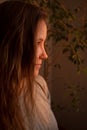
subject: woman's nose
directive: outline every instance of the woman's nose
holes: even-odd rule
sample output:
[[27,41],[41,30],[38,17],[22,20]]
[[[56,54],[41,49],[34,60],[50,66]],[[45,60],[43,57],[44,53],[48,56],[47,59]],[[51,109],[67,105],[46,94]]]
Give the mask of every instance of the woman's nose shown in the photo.
[[43,49],[42,52],[41,58],[43,59],[47,59],[48,57],[48,56],[45,49]]

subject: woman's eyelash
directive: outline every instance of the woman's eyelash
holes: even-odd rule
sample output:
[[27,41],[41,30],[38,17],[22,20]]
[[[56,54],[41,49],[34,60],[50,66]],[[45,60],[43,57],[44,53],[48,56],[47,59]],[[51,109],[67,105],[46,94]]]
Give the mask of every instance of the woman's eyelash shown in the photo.
[[[38,45],[43,42],[41,41],[36,42],[37,46]],[[47,46],[47,42],[45,40],[44,45],[45,46]]]
[[40,41],[38,42],[36,43],[38,44],[42,42]]
[[38,42],[36,44],[38,45],[42,42]]
[[34,44],[38,45],[42,42],[38,41]]

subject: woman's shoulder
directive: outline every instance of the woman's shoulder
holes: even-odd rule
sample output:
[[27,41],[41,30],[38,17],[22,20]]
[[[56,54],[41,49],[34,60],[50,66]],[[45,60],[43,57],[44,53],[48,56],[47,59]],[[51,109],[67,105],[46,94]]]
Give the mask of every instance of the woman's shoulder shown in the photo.
[[46,80],[40,75],[38,75],[35,79],[35,81],[41,84],[42,85],[48,86],[47,85]]
[[45,79],[40,75],[38,75],[35,79],[35,80],[38,85],[42,90],[44,92],[48,99],[50,98],[50,95],[48,87]]
[[40,75],[38,75],[35,79],[36,83],[43,89],[43,91],[47,92],[48,91],[48,87],[45,79]]

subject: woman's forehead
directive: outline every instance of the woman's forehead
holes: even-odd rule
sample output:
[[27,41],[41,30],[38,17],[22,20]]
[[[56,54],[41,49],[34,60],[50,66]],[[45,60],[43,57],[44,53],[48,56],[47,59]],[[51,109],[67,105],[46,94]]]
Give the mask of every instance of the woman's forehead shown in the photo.
[[42,20],[38,22],[35,35],[35,39],[37,40],[40,39],[38,40],[42,40],[46,39],[47,33],[47,26],[45,21],[43,20]]

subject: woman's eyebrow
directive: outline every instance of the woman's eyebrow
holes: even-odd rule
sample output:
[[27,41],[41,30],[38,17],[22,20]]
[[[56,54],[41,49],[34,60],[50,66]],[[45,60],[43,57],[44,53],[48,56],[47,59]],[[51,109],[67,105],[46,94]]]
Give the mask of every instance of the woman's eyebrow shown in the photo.
[[47,40],[47,37],[45,40],[42,38],[40,38],[36,40],[36,44],[37,42],[41,42],[44,41],[45,44]]
[[43,38],[39,38],[38,40],[43,41]]
[[40,38],[35,41],[38,42],[39,40],[39,42],[43,41],[43,38]]

